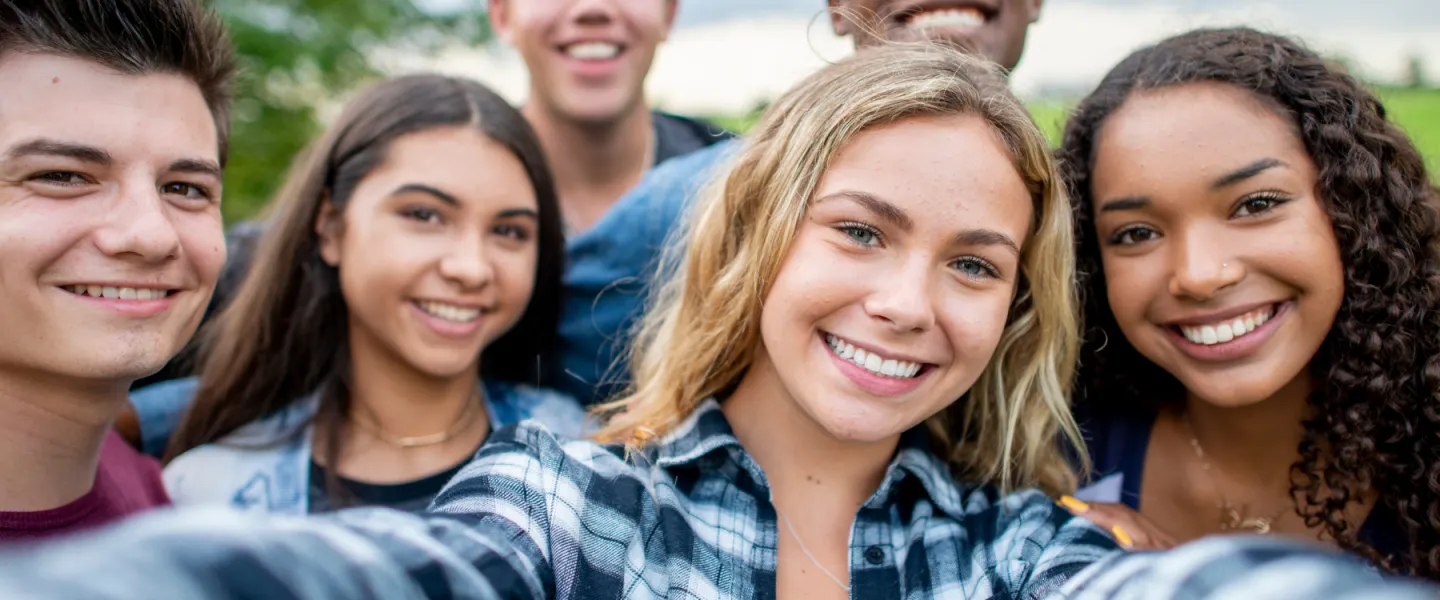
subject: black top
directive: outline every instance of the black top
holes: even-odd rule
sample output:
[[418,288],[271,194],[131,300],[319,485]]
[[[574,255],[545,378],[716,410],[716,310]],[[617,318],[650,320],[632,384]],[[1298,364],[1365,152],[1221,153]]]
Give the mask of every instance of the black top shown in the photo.
[[[1158,414],[1154,409],[1098,415],[1077,414],[1077,421],[1083,432],[1093,470],[1090,480],[1083,483],[1075,497],[1086,502],[1121,503],[1139,512],[1141,487],[1147,453],[1153,427]],[[1385,503],[1376,503],[1358,533],[1359,539],[1386,556],[1399,556],[1406,552],[1407,543],[1397,515]]]
[[[464,461],[442,472],[415,480],[396,484],[376,484],[357,481],[342,477],[338,479],[341,487],[352,496],[350,505],[382,506],[413,513],[423,512],[446,484],[471,460],[468,456]],[[325,480],[327,473],[325,468],[312,460],[310,464],[309,509],[310,514],[329,512],[335,509],[327,492]]]

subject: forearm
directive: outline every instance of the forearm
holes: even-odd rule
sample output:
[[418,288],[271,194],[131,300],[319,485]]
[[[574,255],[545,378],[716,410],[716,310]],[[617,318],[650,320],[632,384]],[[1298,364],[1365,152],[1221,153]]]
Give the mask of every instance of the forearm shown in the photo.
[[422,518],[389,510],[344,511],[329,518],[281,518],[211,509],[157,513],[93,535],[0,552],[0,597],[88,598],[113,599],[189,598],[219,600],[235,598],[304,599],[377,598],[536,599],[547,597],[539,558],[520,536],[452,518]]

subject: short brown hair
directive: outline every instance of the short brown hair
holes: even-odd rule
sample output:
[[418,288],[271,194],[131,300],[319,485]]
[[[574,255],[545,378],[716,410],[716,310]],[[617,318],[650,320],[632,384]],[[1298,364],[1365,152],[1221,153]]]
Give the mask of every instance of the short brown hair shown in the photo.
[[235,69],[234,52],[223,25],[213,11],[191,0],[0,0],[0,58],[13,51],[52,54],[89,60],[126,74],[173,73],[189,78],[199,88],[213,116],[217,128],[220,163],[224,164],[228,153],[230,85]]

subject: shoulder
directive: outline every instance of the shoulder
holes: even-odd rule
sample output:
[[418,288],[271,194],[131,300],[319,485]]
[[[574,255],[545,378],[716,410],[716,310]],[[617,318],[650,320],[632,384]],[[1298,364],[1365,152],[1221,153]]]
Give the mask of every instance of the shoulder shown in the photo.
[[441,512],[527,512],[539,506],[559,506],[575,512],[613,504],[621,499],[633,502],[638,492],[646,488],[645,479],[649,474],[642,457],[627,457],[623,447],[560,436],[538,421],[526,421],[494,431],[469,464],[465,466],[436,498],[434,508]]
[[304,511],[304,493],[308,488],[308,466],[311,453],[309,418],[313,413],[313,405],[302,402],[276,414],[246,426],[218,442],[193,448],[172,460],[163,470],[165,486],[175,504],[226,504],[241,508],[260,508],[268,512]]
[[1032,564],[1063,557],[1068,562],[1093,562],[1117,549],[1115,542],[1092,522],[1072,515],[1039,490],[1027,489],[1002,495],[993,485],[974,490],[966,500],[966,511],[972,521],[971,529],[989,533],[989,544],[1000,560],[1019,560]]
[[585,429],[587,413],[577,400],[567,394],[552,389],[508,382],[488,381],[484,384],[493,415],[496,421],[493,426],[498,428],[529,420],[535,420],[557,435],[570,438],[580,437]]
[[660,111],[652,111],[653,119],[657,141],[656,155],[658,163],[672,157],[682,155],[733,138],[734,134],[704,120],[680,116]]

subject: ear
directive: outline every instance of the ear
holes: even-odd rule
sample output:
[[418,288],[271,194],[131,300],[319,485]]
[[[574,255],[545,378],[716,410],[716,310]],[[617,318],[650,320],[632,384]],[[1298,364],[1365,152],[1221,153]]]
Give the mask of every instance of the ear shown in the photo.
[[678,0],[664,0],[665,4],[664,25],[664,34],[660,40],[668,40],[669,35],[673,28],[678,12]]
[[319,241],[319,251],[322,259],[327,265],[334,267],[339,266],[342,254],[341,241],[343,226],[340,212],[330,200],[328,192],[326,192],[314,224],[314,230]]
[[513,34],[510,28],[510,16],[508,13],[508,0],[488,0],[488,4],[487,13],[491,24],[491,28],[499,38],[507,44],[514,46]]
[[833,30],[837,36],[845,36],[854,35],[855,31],[853,25],[841,9],[845,0],[828,0],[828,10],[832,23]]
[[1043,0],[1027,0],[1026,5],[1028,12],[1028,21],[1033,24],[1040,19]]

